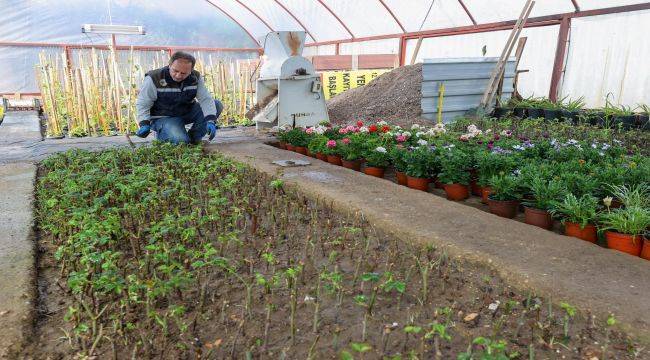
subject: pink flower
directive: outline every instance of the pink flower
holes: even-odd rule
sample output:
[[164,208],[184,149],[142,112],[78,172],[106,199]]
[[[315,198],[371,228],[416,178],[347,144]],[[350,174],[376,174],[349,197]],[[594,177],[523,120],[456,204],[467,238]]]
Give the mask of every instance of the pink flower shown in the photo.
[[340,128],[339,131],[340,134],[347,134],[348,132],[347,128]]
[[326,144],[326,145],[328,148],[332,148],[336,147],[336,141],[334,140],[328,140]]
[[347,145],[350,144],[351,140],[348,138],[344,138],[343,137],[342,142]]
[[347,131],[350,132],[356,132],[357,128],[356,127],[352,125],[348,125],[346,128]]
[[407,140],[407,137],[403,135],[397,135],[396,137],[396,141],[401,142],[403,142]]
[[314,128],[310,127],[311,128],[308,128],[304,131],[308,134],[312,134],[314,132]]

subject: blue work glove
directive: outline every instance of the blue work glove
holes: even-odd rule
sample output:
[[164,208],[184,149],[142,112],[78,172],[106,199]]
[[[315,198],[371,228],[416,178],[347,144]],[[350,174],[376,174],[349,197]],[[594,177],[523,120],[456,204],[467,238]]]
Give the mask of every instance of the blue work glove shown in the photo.
[[151,129],[150,125],[142,125],[138,130],[136,133],[137,136],[142,138],[146,138],[149,134],[151,130]]
[[213,121],[208,121],[207,124],[207,132],[210,141],[213,140],[216,135],[218,127],[216,125]]

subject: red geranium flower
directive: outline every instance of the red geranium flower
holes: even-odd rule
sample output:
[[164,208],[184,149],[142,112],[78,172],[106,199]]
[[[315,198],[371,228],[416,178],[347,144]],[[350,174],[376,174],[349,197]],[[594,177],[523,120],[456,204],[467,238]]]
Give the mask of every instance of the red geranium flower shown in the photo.
[[368,127],[369,132],[372,133],[376,132],[378,129],[376,125],[374,124],[373,124]]
[[390,127],[386,125],[384,125],[383,127],[382,125],[381,131],[385,133],[389,131],[390,131]]
[[356,123],[358,127],[362,127],[363,126],[363,122],[359,120],[360,121],[356,121],[358,122]]

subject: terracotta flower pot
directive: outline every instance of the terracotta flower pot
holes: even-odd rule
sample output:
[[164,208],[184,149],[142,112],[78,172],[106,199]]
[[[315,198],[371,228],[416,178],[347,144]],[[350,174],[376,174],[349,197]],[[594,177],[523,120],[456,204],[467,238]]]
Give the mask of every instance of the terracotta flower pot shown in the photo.
[[431,179],[431,181],[434,185],[436,189],[444,189],[444,185],[446,185],[439,181],[437,177],[435,177]]
[[643,244],[643,237],[639,235],[634,236],[611,231],[606,231],[605,236],[607,243],[608,248],[616,250],[627,253],[634,256],[640,256],[642,250]]
[[448,200],[457,201],[466,200],[469,196],[469,185],[458,184],[445,184],[444,187]]
[[296,147],[292,145],[287,143],[286,146],[286,150],[293,151],[297,150],[296,149]]
[[309,150],[309,148],[307,148],[306,151],[306,155],[313,158],[316,158],[316,155]]
[[327,162],[328,161],[327,157],[328,156],[324,154],[319,152],[319,153],[316,154],[316,158],[319,160]]
[[342,161],[342,165],[343,167],[357,171],[361,171],[361,162],[358,160],[349,161],[343,159]]
[[525,223],[539,227],[548,230],[552,228],[553,224],[553,220],[551,214],[546,210],[529,207],[524,207],[525,219]]
[[303,155],[307,155],[307,149],[306,147],[302,147],[298,146],[296,147],[295,148],[295,152],[299,153]]
[[406,174],[402,172],[396,171],[396,173],[397,183],[400,185],[407,186],[407,176]]
[[428,191],[429,182],[429,178],[417,178],[409,176],[407,176],[407,186],[410,188],[419,190],[424,191]]
[[591,224],[587,224],[584,228],[581,228],[580,224],[576,223],[569,222],[565,222],[565,235],[573,237],[584,240],[590,242],[595,243],[597,239],[597,230],[595,226]]
[[279,142],[279,148],[284,149],[286,150],[287,148],[287,144],[284,142]]
[[482,196],[482,188],[479,184],[478,186],[477,180],[474,179],[470,181],[470,185],[471,193],[476,196]]
[[340,156],[336,155],[327,155],[327,161],[331,164],[337,165],[340,166],[342,165],[342,160]]
[[384,168],[374,167],[365,167],[363,171],[365,174],[376,177],[380,178],[384,178],[384,174],[385,170]]
[[499,200],[495,200],[489,197],[488,198],[488,205],[491,213],[501,217],[510,218],[514,218],[517,214],[519,205],[519,201],[515,200],[509,200],[503,201]]
[[491,188],[488,186],[484,187],[482,187],[481,190],[482,203],[484,204],[488,204],[488,198],[491,193]]
[[644,238],[643,243],[642,251],[640,257],[646,259],[646,260],[650,260],[650,239]]

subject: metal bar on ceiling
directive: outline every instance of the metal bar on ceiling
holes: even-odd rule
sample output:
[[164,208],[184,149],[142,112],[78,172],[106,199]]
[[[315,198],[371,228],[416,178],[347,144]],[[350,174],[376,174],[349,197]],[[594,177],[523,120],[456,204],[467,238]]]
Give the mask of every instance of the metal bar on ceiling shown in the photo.
[[578,4],[577,0],[571,0],[572,3],[574,7],[576,12],[579,12],[580,10],[579,4]]
[[280,2],[280,0],[274,0],[277,4],[295,20],[305,31],[312,39],[315,43],[317,41],[315,37],[313,35],[307,28],[299,19],[299,18],[294,15],[285,5]]
[[407,32],[402,24],[390,8],[384,1],[385,0],[378,0],[388,12],[392,17],[396,23],[397,23],[401,30],[405,33]]
[[331,15],[335,17],[335,18],[345,29],[349,34],[351,37],[351,39],[355,39],[354,35],[345,23],[341,20],[339,16],[335,13],[325,4],[323,0],[317,0]]
[[[117,50],[128,50],[132,48],[135,50],[147,51],[176,50],[201,51],[243,52],[259,52],[261,48],[228,48],[204,47],[182,46],[157,46],[135,45],[116,45]],[[84,49],[88,48],[105,49],[109,49],[109,45],[96,45],[65,43],[30,42],[0,42],[0,46],[29,47],[51,47],[75,49]]]
[[232,20],[234,22],[247,33],[247,34],[258,46],[262,46],[261,45],[257,39],[251,34],[249,30],[245,27],[237,20],[227,12],[219,6],[209,0],[204,0],[208,3],[217,9]]
[[271,26],[271,25],[266,22],[262,17],[249,7],[240,0],[234,0],[251,13],[265,25],[269,30],[274,31],[275,31]]
[[478,25],[475,19],[467,7],[463,0],[458,0],[459,3],[474,25]]

